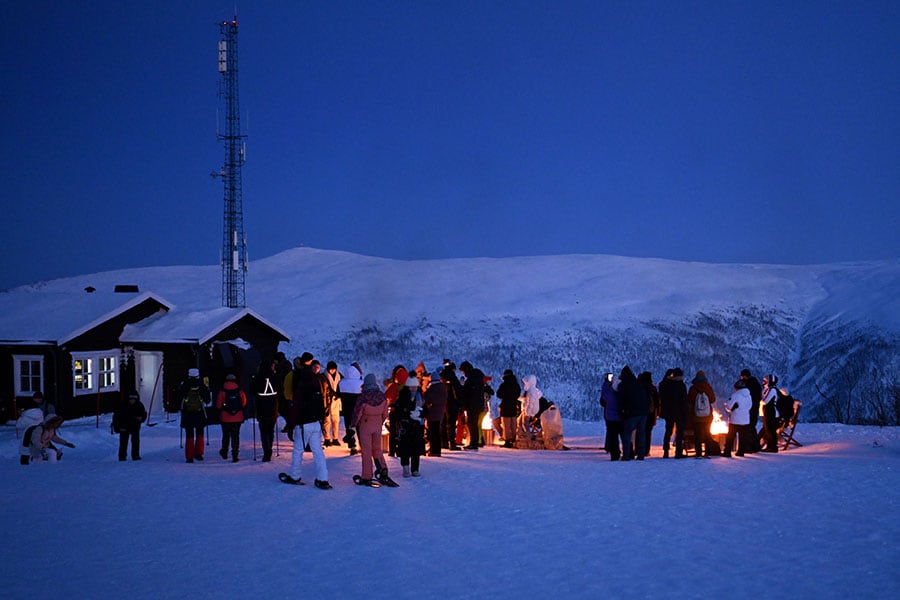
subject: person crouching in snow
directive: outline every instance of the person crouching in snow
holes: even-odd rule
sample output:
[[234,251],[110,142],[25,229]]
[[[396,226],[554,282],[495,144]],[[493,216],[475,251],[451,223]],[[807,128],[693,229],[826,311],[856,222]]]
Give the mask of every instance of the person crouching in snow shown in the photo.
[[539,409],[534,418],[535,422],[540,424],[544,449],[549,450],[570,450],[563,444],[563,425],[560,412],[553,402],[541,397],[539,401]]
[[52,414],[47,416],[41,424],[32,426],[24,433],[22,446],[29,450],[29,456],[23,456],[22,464],[29,464],[23,460],[29,458],[31,463],[49,460],[48,450],[54,450],[56,461],[62,458],[62,451],[53,446],[54,442],[70,448],[75,448],[75,445],[60,437],[57,432],[63,421],[62,417]]
[[373,480],[373,460],[378,468],[378,477],[381,483],[397,486],[389,477],[387,466],[381,443],[382,428],[388,416],[388,408],[386,396],[378,387],[376,375],[370,373],[365,376],[361,392],[357,400],[351,421],[358,434],[361,449],[362,467],[361,475],[353,478],[355,483],[372,487],[379,487],[380,483]]

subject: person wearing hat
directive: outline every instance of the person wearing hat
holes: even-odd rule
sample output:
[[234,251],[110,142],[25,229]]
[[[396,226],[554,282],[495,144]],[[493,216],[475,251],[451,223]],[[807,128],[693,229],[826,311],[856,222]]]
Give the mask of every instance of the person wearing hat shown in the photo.
[[[386,396],[379,388],[375,374],[369,373],[364,378],[361,394],[357,400],[351,422],[358,432],[361,449],[361,475],[352,477],[355,483],[372,487],[379,487],[383,484],[393,488],[399,485],[389,477],[388,469],[381,443],[381,434],[384,423],[388,416],[388,409]],[[377,473],[373,473],[373,467],[377,469]],[[372,476],[377,474],[377,480]]]
[[[43,395],[40,391],[35,391],[32,397],[33,405],[22,412],[16,423],[16,430],[24,434],[28,429],[42,423],[45,417],[42,405],[44,400]],[[23,445],[20,448],[20,460],[21,464],[25,465],[29,464],[30,448]]]
[[777,443],[778,441],[777,426],[777,415],[776,404],[778,395],[777,388],[778,378],[773,373],[763,378],[762,386],[763,386],[761,402],[763,406],[763,429],[758,435],[758,439],[763,439],[765,444],[761,452],[778,453]]
[[232,462],[239,462],[240,434],[241,426],[244,420],[244,409],[248,403],[245,393],[241,389],[234,374],[228,374],[222,389],[217,396],[216,405],[220,412],[222,435],[222,446],[219,453],[223,460],[227,460],[229,444],[231,448]]
[[695,458],[705,457],[709,459],[711,450],[711,438],[710,427],[713,419],[712,408],[716,401],[715,394],[703,370],[698,370],[688,391],[688,400],[692,408],[691,415],[691,422],[694,435]]
[[279,473],[279,480],[285,483],[299,485],[303,483],[300,477],[304,449],[308,448],[313,454],[316,473],[315,486],[320,489],[331,489],[332,487],[328,481],[328,471],[322,443],[322,424],[325,418],[324,403],[321,386],[312,366],[314,358],[311,353],[305,352],[299,357],[300,367],[294,369],[292,380],[292,394],[293,400],[290,410],[288,424],[293,433],[293,445],[290,471]]
[[199,368],[189,368],[187,379],[180,384],[178,394],[181,415],[180,426],[185,432],[185,440],[184,449],[186,462],[203,461],[204,451],[204,429],[208,421],[207,409],[211,404],[211,396],[210,391],[200,378]]
[[463,407],[466,411],[466,418],[469,431],[469,442],[465,449],[477,451],[481,443],[481,420],[485,410],[485,398],[484,394],[485,380],[483,372],[475,367],[468,361],[463,361],[460,366],[460,371],[464,373],[466,378],[463,384],[461,396]]
[[140,451],[140,434],[141,424],[147,416],[146,410],[140,399],[137,391],[132,390],[128,393],[126,398],[121,400],[114,412],[111,426],[114,433],[119,433],[119,442],[118,461],[125,461],[127,456],[128,439],[131,438],[131,456],[133,461],[141,460]]
[[506,369],[502,376],[502,380],[497,390],[496,395],[499,400],[499,410],[501,422],[501,429],[504,441],[503,448],[515,448],[517,426],[516,422],[521,410],[519,399],[522,390],[517,378],[511,369]]

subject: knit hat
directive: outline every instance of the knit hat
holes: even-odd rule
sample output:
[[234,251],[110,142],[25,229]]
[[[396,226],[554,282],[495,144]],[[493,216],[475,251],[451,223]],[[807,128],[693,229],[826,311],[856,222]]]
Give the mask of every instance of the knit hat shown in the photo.
[[371,373],[365,375],[362,388],[365,390],[378,389],[377,378],[375,374]]
[[332,361],[328,361],[328,362],[326,366],[326,370],[336,369],[338,368],[336,362]]
[[225,379],[227,381],[235,381],[237,380],[235,375],[233,374],[228,374]]
[[139,400],[140,398],[138,392],[133,390],[134,391],[129,392],[128,396],[128,399],[132,399]]
[[744,369],[740,372],[740,376],[743,377],[750,377],[752,376],[750,370],[748,369]]
[[300,357],[300,362],[304,364],[312,361],[314,357],[313,354],[312,354],[308,352],[304,352]]
[[188,377],[193,378],[199,378],[199,369],[197,368],[190,368],[188,371]]

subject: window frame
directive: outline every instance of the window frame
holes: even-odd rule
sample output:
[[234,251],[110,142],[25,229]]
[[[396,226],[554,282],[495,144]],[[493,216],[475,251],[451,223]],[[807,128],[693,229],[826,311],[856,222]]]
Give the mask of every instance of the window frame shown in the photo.
[[[14,392],[17,397],[30,396],[37,392],[44,393],[44,387],[45,367],[44,369],[45,357],[42,355],[26,355],[12,355],[14,374]],[[26,390],[22,388],[22,363],[26,362],[30,363],[37,362],[40,366],[40,373],[37,377],[38,385],[38,389],[32,389]],[[33,380],[35,375],[28,375],[29,380]]]
[[[110,392],[118,392],[121,388],[120,376],[121,360],[121,351],[117,349],[71,352],[72,364],[72,376],[71,380],[73,396],[81,396],[92,394]],[[89,369],[82,368],[80,373],[76,371],[76,361],[89,364]],[[104,359],[112,359],[113,368],[102,369]],[[83,377],[88,377],[88,383],[79,385],[78,379],[79,374]],[[112,383],[108,383],[108,378],[112,378]],[[101,385],[107,380],[108,385]]]

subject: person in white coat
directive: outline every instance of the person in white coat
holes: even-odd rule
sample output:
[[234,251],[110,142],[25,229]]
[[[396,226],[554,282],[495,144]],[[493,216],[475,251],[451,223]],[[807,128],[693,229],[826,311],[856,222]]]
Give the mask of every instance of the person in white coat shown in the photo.
[[738,444],[736,456],[744,456],[745,452],[752,448],[751,438],[754,434],[753,429],[750,424],[750,409],[753,403],[751,393],[742,380],[738,380],[733,386],[734,390],[732,394],[725,403],[725,408],[729,415],[729,426],[725,441],[724,456],[731,457],[736,435],[738,436]]
[[[16,430],[18,436],[24,436],[28,429],[42,423],[45,417],[43,410],[43,396],[41,392],[35,392],[32,398],[33,406],[23,411],[16,422]],[[20,462],[23,466],[29,464],[29,460],[31,453],[29,447],[20,444]]]
[[520,431],[524,434],[526,438],[530,437],[534,430],[532,423],[533,418],[537,415],[540,409],[540,399],[543,395],[541,390],[537,386],[537,379],[535,375],[527,375],[522,378],[522,384],[523,396],[520,427]]

